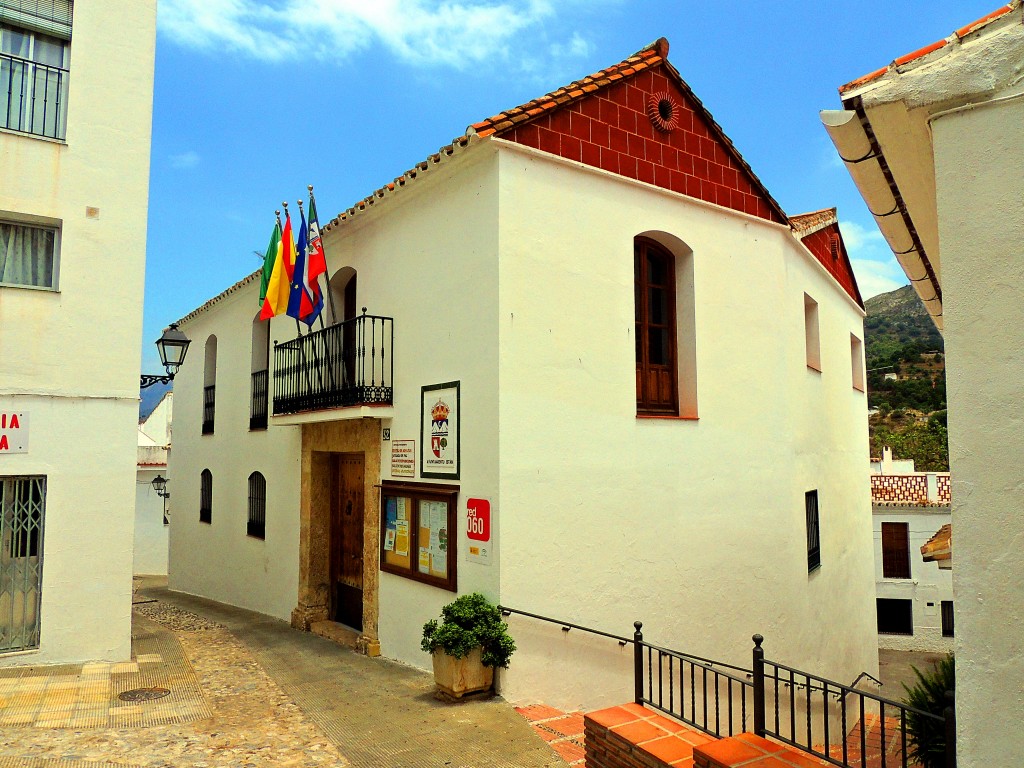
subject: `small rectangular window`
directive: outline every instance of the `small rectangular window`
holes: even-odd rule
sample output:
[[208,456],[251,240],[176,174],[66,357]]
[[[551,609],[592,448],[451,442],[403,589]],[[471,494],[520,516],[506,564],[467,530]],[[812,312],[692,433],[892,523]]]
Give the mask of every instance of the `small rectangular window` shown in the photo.
[[59,231],[56,227],[51,227],[6,221],[0,221],[0,286],[16,286],[56,290],[57,286],[57,258]]
[[819,372],[821,371],[818,303],[805,293],[804,295],[805,344],[807,367]]
[[818,497],[817,490],[805,492],[805,501],[808,568],[808,572],[814,571],[821,566]]
[[953,601],[941,601],[941,608],[942,634],[945,637],[954,637],[954,610]]
[[879,634],[913,635],[913,617],[912,600],[906,599],[896,599],[876,598],[877,628]]
[[909,523],[881,523],[883,578],[911,579],[911,569],[909,551]]
[[390,573],[455,591],[457,587],[456,568],[456,516],[458,488],[453,486],[412,483],[397,483],[384,481],[381,489],[380,556],[381,570]]
[[212,524],[212,474],[209,469],[204,469],[201,475],[200,502],[199,519],[201,523]]
[[851,358],[852,384],[853,388],[861,392],[865,392],[863,343],[859,338],[851,333]]

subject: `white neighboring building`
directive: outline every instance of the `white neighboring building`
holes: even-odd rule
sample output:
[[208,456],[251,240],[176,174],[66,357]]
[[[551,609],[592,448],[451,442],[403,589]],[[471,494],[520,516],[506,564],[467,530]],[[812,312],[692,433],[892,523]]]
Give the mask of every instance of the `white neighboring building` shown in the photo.
[[149,415],[139,424],[134,541],[133,574],[156,575],[166,575],[168,564],[168,530],[169,520],[167,508],[168,501],[154,489],[152,482],[158,476],[168,479],[167,459],[170,448],[173,392],[168,391]]
[[948,652],[953,651],[954,623],[954,606],[952,574],[943,564],[922,559],[922,548],[942,527],[950,522],[950,477],[948,472],[914,473],[914,460],[893,460],[891,449],[885,448],[878,472],[871,474],[872,512],[875,542],[876,604],[880,647],[885,649]]
[[1024,397],[1024,306],[1020,294],[1024,279],[1024,144],[1021,140],[1024,110],[1021,64],[1024,59],[1024,7],[1015,0],[945,38],[895,60],[892,64],[839,88],[845,110],[821,114],[841,156],[853,162],[847,166],[886,238],[945,338],[950,453],[954,504],[957,681],[956,704],[958,765],[963,768],[1024,764],[1024,735],[1018,723],[1024,708],[1024,651],[1020,628],[1024,621],[1024,558],[1020,557],[1021,511],[1024,504],[1020,457],[1024,454],[1024,433],[1017,414]]
[[[650,641],[749,667],[752,633],[761,632],[775,657],[845,682],[877,668],[866,451],[862,305],[832,210],[787,218],[667,59],[663,39],[619,65],[472,127],[452,144],[333,220],[324,230],[339,324],[296,340],[291,318],[257,322],[259,275],[251,275],[181,320],[181,327],[206,354],[205,365],[189,365],[177,376],[169,586],[272,615],[422,668],[430,663],[419,647],[421,627],[458,593],[478,590],[504,605],[625,635],[640,618]],[[622,702],[632,691],[630,650],[515,615],[511,618],[518,651],[500,682],[503,696],[578,709]],[[269,428],[265,420],[267,376],[271,381]]]
[[[156,16],[156,0],[107,0],[95,2],[0,0],[0,224],[0,582],[0,666],[130,658],[132,549],[139,385]],[[20,428],[12,431],[10,414],[20,414]]]

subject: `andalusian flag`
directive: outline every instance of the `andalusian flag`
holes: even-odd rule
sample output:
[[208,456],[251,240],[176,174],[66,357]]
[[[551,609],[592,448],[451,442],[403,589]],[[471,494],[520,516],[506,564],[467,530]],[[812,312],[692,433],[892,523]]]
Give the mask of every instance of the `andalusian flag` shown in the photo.
[[286,313],[288,306],[292,276],[294,265],[296,248],[291,226],[290,215],[286,213],[286,221],[281,234],[281,239],[268,283],[266,296],[261,313],[261,319],[267,319]]
[[262,308],[266,295],[268,287],[281,242],[281,229],[280,222],[276,222],[266,253],[262,272],[259,302]]

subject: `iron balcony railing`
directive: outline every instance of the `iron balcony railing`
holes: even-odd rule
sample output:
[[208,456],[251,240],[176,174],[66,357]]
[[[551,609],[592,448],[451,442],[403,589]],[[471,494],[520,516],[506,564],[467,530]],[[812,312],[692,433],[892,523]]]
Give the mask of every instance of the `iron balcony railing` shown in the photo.
[[66,69],[43,64],[9,54],[0,54],[0,128],[12,130],[62,140],[65,135],[66,113],[69,73]]
[[215,385],[204,386],[202,435],[214,434],[215,408],[215,393],[216,389]]
[[267,369],[251,373],[251,397],[249,430],[266,430],[268,423],[269,377]]
[[390,405],[393,401],[393,318],[366,314],[364,308],[362,316],[274,345],[274,380],[273,413],[279,415],[358,405]]

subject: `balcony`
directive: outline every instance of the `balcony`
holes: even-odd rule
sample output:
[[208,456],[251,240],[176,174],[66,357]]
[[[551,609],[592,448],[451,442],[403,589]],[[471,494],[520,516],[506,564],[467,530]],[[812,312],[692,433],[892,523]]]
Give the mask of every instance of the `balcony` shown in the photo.
[[69,70],[40,63],[9,54],[0,54],[0,128],[61,140],[65,137],[66,109],[68,90]]
[[[362,315],[274,346],[273,415],[277,417],[359,406],[391,406],[393,401],[393,318],[366,314]],[[293,420],[274,419],[279,423],[293,423]]]

